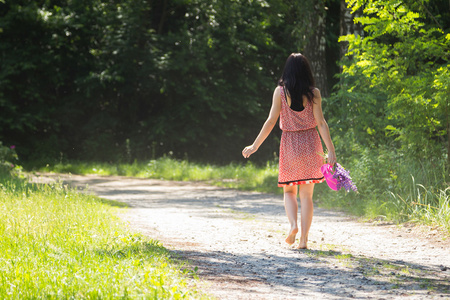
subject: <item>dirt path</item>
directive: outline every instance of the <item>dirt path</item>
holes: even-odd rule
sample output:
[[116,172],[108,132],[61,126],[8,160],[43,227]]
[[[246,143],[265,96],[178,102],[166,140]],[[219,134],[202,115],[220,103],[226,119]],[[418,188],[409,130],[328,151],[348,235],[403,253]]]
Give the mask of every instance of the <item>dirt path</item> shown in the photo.
[[197,267],[204,291],[221,299],[450,299],[450,241],[437,237],[433,231],[424,232],[416,228],[361,223],[341,213],[316,208],[310,235],[310,250],[294,250],[285,245],[284,240],[288,227],[281,196],[224,189],[197,183],[175,182],[118,177],[51,175],[46,174],[36,180],[42,182],[51,177],[61,176],[62,180],[76,186],[85,188],[103,198],[128,203],[131,207],[121,216],[132,229],[159,240],[169,249],[188,260]]

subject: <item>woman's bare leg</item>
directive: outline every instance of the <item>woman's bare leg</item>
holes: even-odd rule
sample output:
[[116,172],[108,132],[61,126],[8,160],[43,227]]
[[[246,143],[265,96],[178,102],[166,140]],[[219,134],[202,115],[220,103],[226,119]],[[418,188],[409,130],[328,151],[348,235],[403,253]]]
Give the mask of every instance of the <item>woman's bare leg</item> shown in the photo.
[[284,203],[286,212],[290,225],[290,230],[285,242],[291,245],[295,242],[296,235],[298,231],[297,218],[298,211],[297,194],[297,186],[284,186]]
[[313,200],[314,184],[303,184],[305,185],[300,185],[299,190],[300,201],[301,207],[301,235],[300,242],[297,248],[300,249],[307,249],[308,236],[312,221],[314,208],[313,205]]

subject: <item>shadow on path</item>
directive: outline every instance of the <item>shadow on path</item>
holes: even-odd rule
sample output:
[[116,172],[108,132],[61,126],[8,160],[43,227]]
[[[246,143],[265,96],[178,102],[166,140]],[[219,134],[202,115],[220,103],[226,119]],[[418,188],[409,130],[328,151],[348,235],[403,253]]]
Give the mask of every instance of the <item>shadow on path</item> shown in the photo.
[[[191,265],[197,266],[199,276],[215,283],[234,281],[239,284],[234,288],[238,289],[247,290],[248,283],[269,285],[274,292],[293,289],[300,294],[308,294],[312,291],[335,296],[367,299],[367,293],[394,295],[426,294],[431,291],[445,297],[450,296],[450,282],[439,277],[435,270],[422,265],[409,264],[404,262],[363,257],[357,257],[337,251],[307,250],[291,250],[295,257],[289,257],[264,253],[257,255],[238,255],[221,251],[203,252],[188,250],[173,250],[172,252],[189,261]],[[259,272],[260,266],[264,269],[263,273]]]

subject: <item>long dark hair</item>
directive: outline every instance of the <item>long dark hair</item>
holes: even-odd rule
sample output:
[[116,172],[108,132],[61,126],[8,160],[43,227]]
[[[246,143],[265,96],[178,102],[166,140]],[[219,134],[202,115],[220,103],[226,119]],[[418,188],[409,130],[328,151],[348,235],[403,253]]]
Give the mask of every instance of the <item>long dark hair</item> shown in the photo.
[[281,78],[279,80],[278,85],[286,88],[292,102],[291,107],[294,106],[303,108],[303,95],[307,97],[308,101],[312,104],[314,96],[313,91],[315,87],[315,82],[308,59],[303,55],[299,53],[293,53],[287,58]]

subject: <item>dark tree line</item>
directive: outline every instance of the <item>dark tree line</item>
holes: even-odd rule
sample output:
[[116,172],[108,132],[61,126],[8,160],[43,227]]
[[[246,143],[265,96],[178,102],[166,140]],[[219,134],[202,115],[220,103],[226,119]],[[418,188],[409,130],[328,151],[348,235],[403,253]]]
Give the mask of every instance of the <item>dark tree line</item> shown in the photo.
[[[105,0],[51,0],[31,1],[19,0],[0,3],[0,140],[18,145],[17,150],[23,158],[34,159],[67,157],[75,159],[113,160],[146,159],[172,151],[178,157],[221,162],[237,159],[241,148],[252,139],[261,125],[270,107],[272,92],[287,56],[292,52],[303,52],[311,57],[321,88],[326,95],[332,86],[326,76],[335,72],[337,56],[333,50],[327,58],[327,49],[336,48],[339,31],[339,1],[272,1],[134,0],[123,1]],[[278,148],[275,133],[260,156],[264,161]]]
[[[363,33],[361,24],[355,26],[353,19],[358,12],[351,13],[344,0],[121,0],[0,0],[0,141],[14,145],[22,159],[31,160],[68,158],[113,161],[153,158],[171,152],[177,157],[213,162],[227,162],[240,159],[240,149],[253,140],[268,113],[274,88],[286,58],[291,52],[301,52],[310,58],[319,87],[326,98],[340,80],[334,76],[341,71],[337,63],[346,50],[346,43],[338,43],[339,36],[351,33]],[[278,147],[279,130],[274,132],[257,155],[263,161],[272,158]],[[346,111],[328,109],[326,118],[345,116]],[[442,0],[438,4],[425,7],[435,13],[447,4]]]

